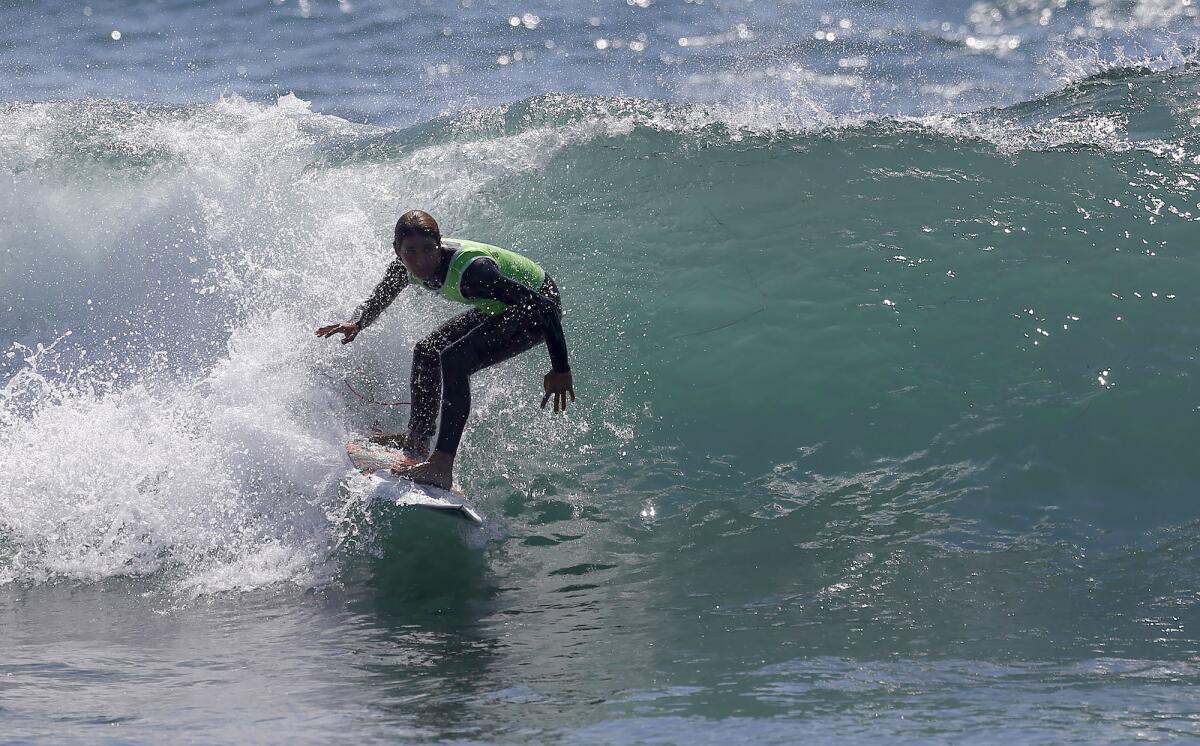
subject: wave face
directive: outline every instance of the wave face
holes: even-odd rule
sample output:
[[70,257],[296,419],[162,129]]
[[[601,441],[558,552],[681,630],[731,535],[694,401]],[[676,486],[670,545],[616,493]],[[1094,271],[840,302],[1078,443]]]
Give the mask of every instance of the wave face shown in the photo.
[[[474,236],[527,250],[562,280],[584,407],[570,421],[533,417],[537,355],[485,376],[464,455],[465,482],[480,489],[493,471],[540,474],[565,451],[575,479],[603,479],[606,501],[654,494],[655,511],[717,531],[688,490],[722,495],[721,513],[750,533],[824,509],[838,515],[852,494],[856,529],[874,537],[882,516],[910,515],[902,536],[962,548],[1026,541],[1146,541],[1145,531],[1186,516],[1196,474],[1184,434],[1194,430],[1191,231],[1196,217],[1195,69],[1100,74],[1036,102],[967,116],[856,120],[802,129],[708,109],[626,99],[543,97],[399,130],[373,128],[314,113],[292,96],[270,107],[233,99],[187,109],[101,102],[3,105],[7,270],[0,286],[13,345],[5,362],[3,475],[9,580],[58,573],[85,577],[157,569],[164,564],[245,561],[267,542],[287,566],[308,568],[330,542],[324,515],[342,467],[340,439],[374,421],[403,422],[403,412],[365,399],[404,399],[409,346],[448,310],[426,297],[406,292],[381,324],[348,348],[311,339],[311,326],[346,316],[379,277],[397,205],[427,205],[454,234]],[[232,521],[246,527],[247,549],[229,549],[218,529]],[[535,444],[517,454],[505,447],[518,439]]]
[[[453,310],[432,297],[407,290],[377,325],[346,347],[313,337],[316,326],[345,318],[381,276],[396,213],[417,205],[437,215],[447,233],[511,246],[540,260],[562,287],[580,406],[560,419],[536,410],[545,359],[538,351],[479,376],[459,468],[462,485],[505,530],[488,571],[527,595],[569,593],[599,602],[636,636],[680,653],[670,661],[624,650],[629,671],[677,673],[698,657],[840,660],[951,650],[964,659],[1173,659],[1194,650],[1198,470],[1192,448],[1200,410],[1196,378],[1200,72],[1187,65],[1107,69],[1034,101],[967,114],[816,119],[629,98],[541,96],[400,128],[373,127],[318,113],[292,95],[270,106],[233,97],[189,107],[100,100],[0,103],[0,238],[5,264],[0,293],[8,340],[0,392],[0,584],[30,588],[66,581],[149,584],[167,595],[346,584],[370,557],[400,553],[386,521],[365,509],[366,485],[347,476],[341,445],[352,431],[402,426],[405,409],[372,403],[406,398],[411,345]],[[593,609],[578,635],[596,643],[617,619]],[[423,569],[387,570],[435,584]],[[703,647],[721,628],[721,652]]]

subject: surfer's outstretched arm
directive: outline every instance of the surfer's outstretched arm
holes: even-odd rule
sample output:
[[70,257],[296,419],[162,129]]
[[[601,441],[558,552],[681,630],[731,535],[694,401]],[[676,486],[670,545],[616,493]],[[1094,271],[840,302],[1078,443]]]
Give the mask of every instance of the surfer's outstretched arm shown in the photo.
[[401,260],[397,258],[390,263],[382,280],[377,284],[370,297],[356,309],[354,323],[361,329],[365,329],[379,317],[409,283],[407,270]]
[[353,341],[360,331],[374,322],[408,284],[407,271],[400,260],[396,259],[390,263],[384,277],[377,285],[369,298],[356,309],[354,320],[346,323],[326,325],[316,330],[316,335],[323,337],[328,337],[339,333],[343,334],[342,344]]

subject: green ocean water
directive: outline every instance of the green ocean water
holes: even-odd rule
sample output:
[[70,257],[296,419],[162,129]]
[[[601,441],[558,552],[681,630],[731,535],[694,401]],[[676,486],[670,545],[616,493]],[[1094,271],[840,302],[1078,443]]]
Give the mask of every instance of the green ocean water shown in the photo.
[[[0,600],[6,661],[2,723],[14,741],[37,740],[54,721],[63,741],[355,741],[792,742],[799,739],[1100,742],[1196,735],[1196,562],[1197,306],[1197,68],[1113,68],[1026,104],[956,116],[771,119],[721,107],[550,95],[401,128],[373,127],[315,113],[293,96],[269,106],[232,97],[190,108],[100,101],[1,104],[5,272],[0,287],[11,339],[0,406]],[[405,410],[367,402],[405,398],[411,345],[453,309],[411,292],[349,347],[314,339],[312,328],[347,316],[382,274],[396,212],[419,205],[437,215],[447,233],[514,247],[541,261],[562,287],[579,407],[557,419],[536,409],[547,362],[538,351],[479,376],[458,476],[490,521],[485,532],[462,532],[448,520],[371,506],[368,486],[347,476],[341,445],[352,432],[403,425]]]

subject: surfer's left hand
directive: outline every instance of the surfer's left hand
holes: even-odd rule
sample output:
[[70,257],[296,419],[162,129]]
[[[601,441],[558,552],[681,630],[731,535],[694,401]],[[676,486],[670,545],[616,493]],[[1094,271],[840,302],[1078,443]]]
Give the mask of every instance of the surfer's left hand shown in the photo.
[[554,400],[554,412],[558,413],[567,410],[567,397],[569,393],[571,402],[575,402],[576,398],[573,389],[573,380],[571,372],[560,373],[552,371],[544,376],[544,385],[545,395],[540,406],[544,409],[552,396]]

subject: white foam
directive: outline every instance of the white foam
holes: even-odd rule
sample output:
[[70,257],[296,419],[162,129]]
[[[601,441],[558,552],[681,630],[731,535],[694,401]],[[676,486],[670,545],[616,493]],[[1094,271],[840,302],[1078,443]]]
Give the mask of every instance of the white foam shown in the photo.
[[[54,348],[13,347],[0,409],[0,583],[141,576],[160,578],[175,592],[204,594],[276,584],[318,585],[333,578],[347,515],[361,508],[364,495],[342,481],[349,467],[342,448],[348,433],[379,414],[330,380],[406,369],[409,348],[433,321],[410,293],[355,345],[345,347],[312,335],[316,325],[344,319],[381,276],[395,214],[408,205],[433,209],[450,227],[472,197],[501,179],[537,171],[564,145],[611,133],[627,123],[586,121],[432,145],[382,163],[308,168],[323,146],[377,131],[311,112],[301,100],[286,96],[272,107],[233,98],[186,110],[157,111],[99,102],[9,105],[0,111],[0,132],[25,132],[29,137],[5,137],[4,164],[16,171],[51,168],[0,193],[3,215],[27,215],[56,246],[53,252],[39,252],[40,238],[12,260],[25,273],[51,277],[80,256],[91,255],[92,271],[104,276],[122,258],[121,271],[146,272],[139,282],[169,289],[171,300],[157,305],[150,319],[62,315],[47,322],[88,333],[93,356],[112,344],[122,365],[101,372]],[[224,344],[224,353],[199,368],[181,364],[176,353],[120,331],[165,322],[205,298],[219,298],[221,314],[183,331],[196,344]],[[172,252],[196,259],[192,274],[153,276],[156,257]],[[82,106],[100,132],[80,151],[72,119]],[[120,158],[95,157],[96,144],[152,165],[131,175]],[[144,261],[130,261],[128,234],[144,230]],[[193,239],[157,244],[152,239],[166,228]],[[55,195],[70,210],[38,210],[37,203]],[[58,283],[53,292],[81,293],[74,283]],[[27,292],[10,284],[2,293]]]

